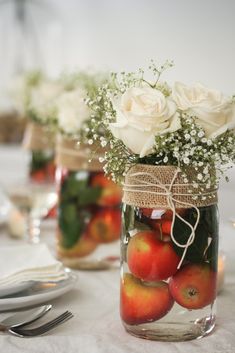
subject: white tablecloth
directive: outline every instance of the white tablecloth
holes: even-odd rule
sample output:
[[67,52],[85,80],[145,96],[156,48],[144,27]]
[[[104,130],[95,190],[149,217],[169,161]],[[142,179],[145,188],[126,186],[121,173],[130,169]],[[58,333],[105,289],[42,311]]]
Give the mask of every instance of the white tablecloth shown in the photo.
[[[132,337],[124,331],[119,316],[119,270],[117,269],[107,271],[87,272],[78,271],[79,280],[75,289],[63,296],[52,301],[54,309],[47,317],[55,315],[67,309],[72,311],[75,317],[71,320],[45,336],[27,339],[16,338],[7,334],[0,334],[0,345],[2,353],[51,353],[148,353],[152,352],[169,353],[205,352],[212,353],[235,353],[235,307],[234,303],[235,287],[235,231],[229,219],[235,216],[234,200],[235,196],[235,173],[234,170],[231,174],[231,184],[221,183],[219,207],[220,205],[221,222],[220,226],[221,248],[226,253],[227,259],[226,282],[224,290],[218,298],[218,315],[216,329],[213,334],[203,339],[179,343],[166,343],[149,341]],[[0,149],[0,183],[7,184],[25,176],[27,168],[27,153],[15,147],[2,147]],[[43,239],[53,248],[54,238],[53,228],[44,227]],[[20,244],[24,240],[13,240],[5,234],[0,232],[0,246],[4,244]]]

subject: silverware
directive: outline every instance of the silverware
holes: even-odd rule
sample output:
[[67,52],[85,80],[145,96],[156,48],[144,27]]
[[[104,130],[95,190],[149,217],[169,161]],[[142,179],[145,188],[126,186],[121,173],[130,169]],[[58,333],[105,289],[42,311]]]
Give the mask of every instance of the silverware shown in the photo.
[[33,322],[45,315],[52,307],[52,305],[46,305],[17,313],[8,317],[2,321],[0,323],[0,331],[7,331],[9,328],[13,328],[22,326]]
[[38,327],[30,329],[18,328],[11,328],[7,331],[15,336],[22,337],[33,337],[42,335],[47,332],[53,329],[59,325],[67,321],[73,317],[73,316],[72,312],[67,311],[65,312],[54,319]]

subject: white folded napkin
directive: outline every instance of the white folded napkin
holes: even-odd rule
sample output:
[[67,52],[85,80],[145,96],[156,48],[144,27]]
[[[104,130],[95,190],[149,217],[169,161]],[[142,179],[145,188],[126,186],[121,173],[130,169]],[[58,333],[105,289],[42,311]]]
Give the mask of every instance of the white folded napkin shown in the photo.
[[45,244],[38,244],[36,245],[30,245],[8,246],[0,247],[0,287],[5,287],[27,281],[49,281],[56,282],[68,277],[61,262],[57,261],[51,254],[48,248]]

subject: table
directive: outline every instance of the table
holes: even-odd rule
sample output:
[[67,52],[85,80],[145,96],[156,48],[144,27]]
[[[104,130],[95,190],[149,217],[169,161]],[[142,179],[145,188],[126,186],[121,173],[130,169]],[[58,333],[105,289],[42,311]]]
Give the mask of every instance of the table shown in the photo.
[[[51,302],[54,308],[52,312],[48,314],[48,318],[68,309],[73,312],[74,318],[45,336],[26,339],[17,338],[6,334],[0,334],[0,342],[1,352],[8,353],[28,352],[33,353],[141,353],[159,352],[164,353],[194,352],[215,353],[235,353],[235,307],[234,303],[235,285],[235,265],[234,261],[235,247],[235,230],[228,218],[235,217],[234,199],[235,193],[235,171],[230,171],[231,184],[220,183],[219,202],[221,218],[220,230],[221,242],[221,247],[226,254],[227,260],[226,283],[224,290],[218,297],[218,316],[216,329],[213,334],[200,340],[177,343],[167,343],[148,341],[132,337],[124,331],[119,316],[119,270],[115,269],[107,271],[87,272],[77,271],[79,279],[75,288],[64,296],[56,299]],[[25,176],[27,172],[28,154],[17,146],[10,147],[0,146],[0,163],[1,167],[0,178],[0,183],[7,184]],[[4,244],[21,244],[24,240],[14,240],[2,231],[0,237],[0,246]],[[53,228],[46,228],[43,236],[50,246],[53,247],[54,237]]]

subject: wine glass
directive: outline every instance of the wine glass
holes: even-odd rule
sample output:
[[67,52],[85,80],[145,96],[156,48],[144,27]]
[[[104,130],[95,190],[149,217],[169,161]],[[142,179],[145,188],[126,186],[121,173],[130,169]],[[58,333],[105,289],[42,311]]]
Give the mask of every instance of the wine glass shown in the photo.
[[57,204],[57,195],[54,184],[38,184],[30,182],[25,184],[19,184],[8,187],[6,191],[12,203],[26,216],[27,224],[27,237],[29,242],[35,244],[40,242],[41,224],[42,219],[46,217],[51,209]]

